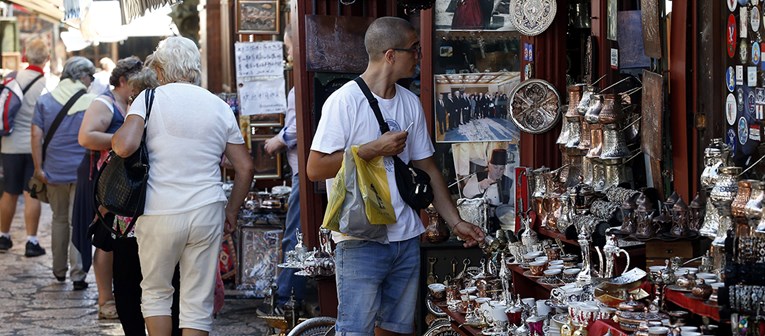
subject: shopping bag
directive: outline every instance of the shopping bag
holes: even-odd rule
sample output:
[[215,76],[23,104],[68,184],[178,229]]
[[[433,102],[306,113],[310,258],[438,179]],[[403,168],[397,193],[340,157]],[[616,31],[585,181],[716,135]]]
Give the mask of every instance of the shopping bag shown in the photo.
[[342,165],[340,170],[336,176],[330,192],[328,205],[323,222],[322,227],[353,237],[387,244],[387,225],[372,225],[367,216],[366,209],[357,178],[358,175],[354,149],[350,148],[345,151]]
[[392,224],[396,223],[396,216],[392,204],[386,169],[385,168],[383,157],[379,156],[371,160],[367,161],[358,156],[358,146],[352,146],[352,150],[357,172],[357,182],[364,202],[367,218],[371,224]]

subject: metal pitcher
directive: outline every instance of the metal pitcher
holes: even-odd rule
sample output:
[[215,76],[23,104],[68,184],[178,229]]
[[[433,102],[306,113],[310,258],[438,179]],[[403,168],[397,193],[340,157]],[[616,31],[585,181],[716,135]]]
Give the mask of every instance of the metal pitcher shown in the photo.
[[619,127],[615,124],[607,124],[603,126],[603,146],[600,158],[603,159],[610,159],[627,157],[630,153],[625,141],[623,132],[620,131]]

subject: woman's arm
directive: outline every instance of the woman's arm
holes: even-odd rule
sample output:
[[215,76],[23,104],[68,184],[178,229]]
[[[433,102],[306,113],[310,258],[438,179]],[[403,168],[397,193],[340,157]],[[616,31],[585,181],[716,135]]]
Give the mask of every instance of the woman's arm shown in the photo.
[[122,126],[116,131],[111,140],[111,146],[113,151],[119,156],[125,158],[130,156],[139,148],[143,134],[144,128],[144,119],[138,115],[130,114],[126,119]]
[[85,112],[78,136],[78,141],[81,146],[91,150],[106,150],[111,148],[111,144],[112,134],[105,133],[109,126],[113,117],[113,113],[103,101],[95,100],[88,108]]

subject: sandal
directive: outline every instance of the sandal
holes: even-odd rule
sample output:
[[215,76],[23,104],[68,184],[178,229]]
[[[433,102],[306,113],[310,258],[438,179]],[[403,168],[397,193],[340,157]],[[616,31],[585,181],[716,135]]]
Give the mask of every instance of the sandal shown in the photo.
[[116,304],[114,300],[110,300],[98,307],[98,319],[118,319],[118,314],[116,308]]

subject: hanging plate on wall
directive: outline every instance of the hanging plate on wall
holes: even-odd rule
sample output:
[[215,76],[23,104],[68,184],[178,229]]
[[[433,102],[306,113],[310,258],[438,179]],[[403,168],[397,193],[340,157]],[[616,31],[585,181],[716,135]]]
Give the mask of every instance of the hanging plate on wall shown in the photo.
[[522,34],[529,36],[535,36],[540,34],[546,30],[552,23],[555,17],[557,10],[557,5],[555,0],[511,0],[510,7],[512,22],[518,31]]
[[560,97],[557,91],[550,83],[543,80],[535,79],[530,79],[522,82],[512,91],[508,108],[512,120],[522,131],[533,134],[538,134],[546,132],[555,126],[560,118]]

